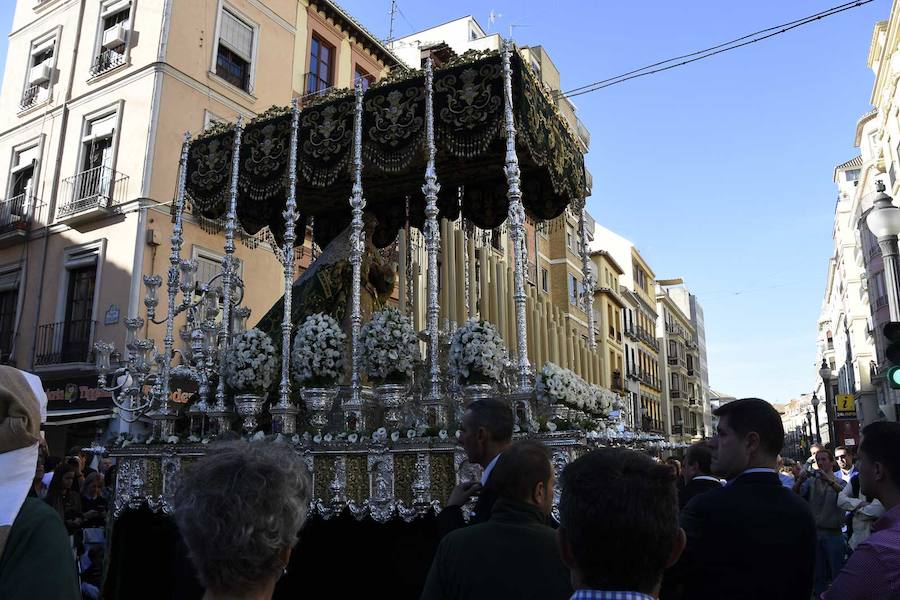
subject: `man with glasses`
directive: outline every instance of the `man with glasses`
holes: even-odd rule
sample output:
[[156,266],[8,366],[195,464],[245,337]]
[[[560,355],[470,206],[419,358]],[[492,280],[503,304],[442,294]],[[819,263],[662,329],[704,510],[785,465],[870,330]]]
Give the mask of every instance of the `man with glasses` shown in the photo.
[[837,474],[842,480],[849,484],[851,479],[857,472],[854,462],[852,451],[845,446],[838,446],[835,450],[835,459],[840,472]]

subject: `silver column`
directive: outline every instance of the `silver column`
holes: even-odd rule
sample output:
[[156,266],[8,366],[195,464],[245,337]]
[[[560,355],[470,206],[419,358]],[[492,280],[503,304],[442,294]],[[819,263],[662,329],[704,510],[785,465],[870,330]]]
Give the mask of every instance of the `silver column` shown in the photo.
[[435,168],[436,149],[434,127],[433,96],[433,64],[431,58],[427,58],[425,68],[425,105],[427,158],[425,182],[422,188],[426,200],[424,229],[427,259],[426,327],[428,338],[428,352],[429,382],[425,397],[425,405],[430,414],[434,414],[435,421],[443,421],[440,372],[439,367],[439,312],[437,255],[440,242],[440,232],[438,221],[437,195],[441,187],[437,180]]
[[588,327],[588,341],[591,348],[596,347],[595,330],[595,320],[593,310],[594,283],[592,272],[590,268],[590,253],[587,242],[586,219],[586,203],[585,199],[580,199],[579,222],[579,231],[581,250],[581,254],[583,277],[583,288],[585,307],[587,313]]
[[294,98],[291,107],[291,133],[289,154],[287,183],[288,187],[286,205],[283,214],[285,225],[283,252],[284,262],[284,311],[282,323],[282,351],[281,380],[279,390],[279,402],[271,410],[273,417],[273,425],[277,420],[281,434],[292,435],[296,432],[296,417],[298,409],[290,404],[291,383],[290,378],[291,341],[292,323],[292,290],[294,278],[294,243],[296,239],[295,225],[298,218],[296,196],[296,172],[299,119],[298,99]]
[[351,413],[355,414],[355,429],[364,430],[366,426],[362,409],[359,338],[361,323],[361,308],[360,304],[362,255],[365,242],[363,227],[363,210],[366,204],[363,194],[361,179],[362,175],[362,139],[363,93],[361,83],[358,79],[355,86],[355,101],[353,167],[354,179],[351,196],[349,201],[352,214],[350,243],[351,247],[350,261],[352,267],[351,308],[351,395],[349,401],[343,403],[345,419]]
[[224,373],[226,365],[226,356],[225,349],[230,342],[232,303],[232,282],[234,266],[236,215],[237,192],[239,172],[240,150],[243,127],[243,118],[239,115],[235,127],[232,154],[231,177],[228,208],[225,220],[225,241],[222,268],[223,301],[222,316],[217,342],[219,353],[219,375],[216,394],[216,403],[210,412],[210,416],[218,419],[220,434],[223,427],[227,427],[232,411],[225,406],[225,390]]
[[514,250],[514,298],[516,318],[517,346],[517,378],[518,392],[524,393],[530,390],[531,368],[527,353],[526,302],[523,247],[525,216],[521,198],[519,162],[516,153],[516,134],[513,105],[511,56],[513,49],[512,40],[505,40],[502,56],[505,104],[506,148],[506,164],[504,169],[508,186],[508,222]]

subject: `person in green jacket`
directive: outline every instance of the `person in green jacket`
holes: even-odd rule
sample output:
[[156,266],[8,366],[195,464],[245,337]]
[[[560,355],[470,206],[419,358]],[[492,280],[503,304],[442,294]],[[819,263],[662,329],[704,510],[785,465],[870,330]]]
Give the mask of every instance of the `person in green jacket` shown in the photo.
[[64,524],[58,514],[44,502],[36,498],[26,498],[34,478],[40,440],[40,424],[46,413],[46,395],[39,377],[7,366],[0,366],[0,598],[7,600],[32,600],[36,599],[77,600],[81,598],[73,553]]
[[514,598],[518,600],[566,600],[573,594],[569,574],[560,557],[554,530],[546,524],[552,505],[555,478],[548,449],[541,441],[523,440],[513,444],[501,454],[491,476],[490,485],[496,493],[497,498],[488,521],[453,531],[443,538],[439,546],[421,596],[422,600],[466,600]]

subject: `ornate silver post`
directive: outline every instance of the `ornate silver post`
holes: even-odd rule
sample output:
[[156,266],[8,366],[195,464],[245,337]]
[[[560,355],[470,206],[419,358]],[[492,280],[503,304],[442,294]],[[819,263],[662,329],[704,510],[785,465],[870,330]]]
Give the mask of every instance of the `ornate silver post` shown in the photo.
[[524,236],[525,214],[521,199],[520,172],[516,149],[516,134],[513,105],[511,56],[513,45],[511,40],[505,40],[502,56],[505,98],[506,164],[504,169],[508,186],[507,194],[509,203],[508,214],[509,228],[514,250],[514,296],[516,319],[517,346],[517,392],[525,393],[530,391],[530,382],[531,370],[527,352],[526,305],[523,247],[522,240]]
[[590,266],[590,254],[587,241],[586,220],[586,202],[583,197],[579,203],[580,208],[579,213],[579,232],[581,249],[581,254],[583,277],[583,289],[585,309],[587,314],[588,328],[588,343],[591,348],[596,347],[595,330],[595,320],[593,310],[593,305],[594,285],[593,276]]
[[433,64],[431,58],[427,58],[425,68],[425,94],[426,141],[428,156],[425,175],[425,183],[422,188],[426,200],[424,229],[427,258],[426,326],[428,339],[428,357],[429,381],[423,404],[426,410],[426,419],[438,426],[444,426],[446,418],[442,396],[439,363],[440,346],[439,337],[439,312],[437,255],[440,242],[440,231],[437,219],[438,212],[437,197],[441,187],[437,180],[435,165],[436,149],[434,127],[433,96]]
[[[355,103],[353,165],[354,179],[350,201],[352,215],[350,244],[351,248],[350,260],[352,268],[351,309],[351,392],[349,400],[345,400],[342,405],[345,421],[354,425],[353,429],[362,430],[366,429],[361,390],[359,344],[361,321],[361,308],[360,304],[362,255],[365,242],[363,227],[363,210],[365,206],[361,181],[362,173],[362,138],[363,92],[360,79],[355,84]],[[352,414],[355,418],[348,418]]]
[[224,373],[226,364],[226,354],[224,350],[230,341],[230,334],[232,305],[232,295],[233,257],[235,249],[236,209],[240,154],[240,149],[243,127],[243,117],[239,115],[235,127],[232,156],[231,177],[228,209],[225,220],[225,241],[222,268],[223,301],[222,316],[217,342],[219,349],[219,375],[216,393],[216,403],[208,415],[217,420],[216,434],[221,433],[223,429],[229,428],[232,412],[225,404],[225,390]]
[[170,400],[171,361],[173,357],[174,337],[174,321],[176,306],[176,297],[179,290],[179,281],[182,243],[184,200],[186,183],[187,159],[191,136],[187,131],[184,136],[179,165],[179,171],[175,201],[175,218],[171,240],[170,265],[168,271],[167,285],[168,301],[163,355],[159,361],[159,395],[157,408],[152,417],[160,422],[160,438],[165,441],[174,434],[174,424],[178,415]]
[[296,155],[298,139],[299,119],[298,101],[295,97],[292,101],[291,137],[289,154],[287,185],[288,185],[286,206],[283,215],[285,224],[284,245],[284,311],[282,323],[282,349],[281,380],[279,390],[279,403],[270,410],[273,417],[273,428],[277,434],[293,435],[296,431],[296,417],[298,409],[290,404],[290,393],[291,387],[290,378],[292,290],[294,275],[294,259],[295,225],[298,218],[296,198]]

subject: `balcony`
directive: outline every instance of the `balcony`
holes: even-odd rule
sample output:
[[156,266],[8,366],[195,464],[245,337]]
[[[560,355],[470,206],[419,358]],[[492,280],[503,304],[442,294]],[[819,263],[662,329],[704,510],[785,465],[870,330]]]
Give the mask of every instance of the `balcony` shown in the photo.
[[684,426],[681,424],[676,424],[672,426],[672,434],[675,435],[679,435],[679,436],[684,434]]
[[6,247],[17,243],[25,239],[29,230],[35,205],[35,199],[26,194],[20,194],[0,203],[0,247]]
[[36,343],[35,360],[35,367],[44,367],[74,363],[93,363],[92,338],[97,321],[89,320],[72,320],[72,321],[47,324],[39,327]]
[[640,339],[636,330],[634,326],[626,326],[624,332],[626,336],[635,341],[639,341]]
[[71,225],[108,216],[114,212],[114,207],[122,202],[127,192],[128,177],[108,167],[98,166],[87,170],[74,176],[63,180],[65,191],[63,203],[57,208],[57,221]]
[[639,381],[641,380],[641,376],[639,371],[635,368],[628,368],[627,372],[626,374],[627,378]]
[[679,389],[670,389],[670,397],[673,399],[678,399],[682,400],[686,398],[683,392]]
[[113,49],[104,49],[97,55],[92,63],[90,70],[91,75],[95,77],[122,65],[125,64],[125,53],[117,51]]
[[26,87],[20,100],[19,105],[19,110],[24,111],[37,105],[47,99],[48,86],[41,84],[34,84]]

